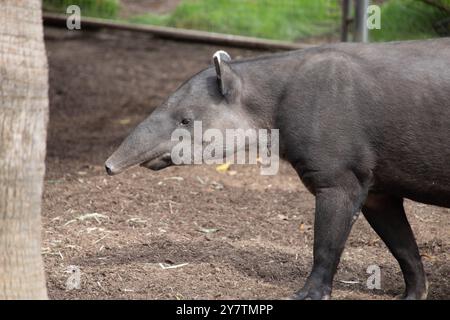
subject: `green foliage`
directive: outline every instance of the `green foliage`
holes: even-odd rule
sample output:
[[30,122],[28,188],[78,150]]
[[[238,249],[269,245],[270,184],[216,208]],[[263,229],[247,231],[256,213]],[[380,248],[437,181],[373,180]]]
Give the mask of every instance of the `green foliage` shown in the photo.
[[68,6],[73,5],[77,5],[80,7],[82,15],[87,16],[112,19],[117,17],[117,15],[119,8],[119,0],[43,0],[43,4],[44,10],[49,11],[65,14]]
[[[274,39],[294,41],[309,37],[320,36],[332,34],[338,35],[340,24],[340,1],[336,0],[182,0],[173,12],[165,15],[147,14],[130,18],[130,22],[201,30]],[[387,0],[381,6],[381,30],[370,30],[370,41],[384,41],[418,39],[434,37],[438,36],[433,27],[435,23],[450,15],[437,7],[424,3],[430,1],[444,7],[450,8],[450,0]],[[116,19],[119,11],[119,0],[43,0],[45,10],[61,13],[65,13],[67,6],[74,4],[80,6],[82,15],[103,18]]]
[[[391,0],[384,3],[381,8],[381,30],[371,30],[370,35],[370,39],[374,41],[383,41],[406,40],[432,38],[438,36],[433,27],[434,23],[449,16],[442,11],[419,0]],[[441,0],[442,3],[449,2],[448,0]]]
[[129,21],[133,22],[202,30],[267,38],[286,40],[297,40],[302,38],[336,32],[339,28],[340,9],[338,1],[334,0],[216,0],[183,0],[171,14],[165,15],[146,15],[134,17]]

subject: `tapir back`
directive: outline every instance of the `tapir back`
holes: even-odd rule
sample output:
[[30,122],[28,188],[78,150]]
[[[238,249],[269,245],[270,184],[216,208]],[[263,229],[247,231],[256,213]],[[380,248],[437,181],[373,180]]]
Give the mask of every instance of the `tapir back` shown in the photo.
[[390,193],[415,200],[420,202],[450,207],[450,38],[433,40],[361,45],[362,44],[338,45],[331,49],[337,55],[345,55],[351,62],[344,66],[351,69],[346,71],[347,76],[340,80],[339,67],[333,77],[336,81],[347,81],[347,85],[341,83],[342,89],[334,104],[352,104],[351,124],[355,128],[347,130],[354,132],[352,138],[368,146],[373,154],[375,165],[373,169],[374,179],[374,189],[379,188]]

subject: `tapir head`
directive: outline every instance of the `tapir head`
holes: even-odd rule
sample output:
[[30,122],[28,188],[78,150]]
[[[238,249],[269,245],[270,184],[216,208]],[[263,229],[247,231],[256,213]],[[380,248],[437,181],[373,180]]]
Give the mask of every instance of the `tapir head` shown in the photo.
[[[137,126],[105,163],[106,172],[111,175],[119,173],[128,168],[136,165],[140,165],[153,170],[160,170],[173,164],[171,152],[177,141],[173,141],[172,134],[176,129],[185,129],[193,134],[194,122],[201,121],[202,129],[214,128],[220,130],[241,128],[245,129],[250,127],[246,120],[242,104],[242,79],[230,63],[230,57],[225,51],[217,51],[212,58],[214,66],[206,69],[194,76],[178,88],[163,104],[156,108],[150,116]],[[195,138],[193,143],[202,143],[202,141],[195,142]]]

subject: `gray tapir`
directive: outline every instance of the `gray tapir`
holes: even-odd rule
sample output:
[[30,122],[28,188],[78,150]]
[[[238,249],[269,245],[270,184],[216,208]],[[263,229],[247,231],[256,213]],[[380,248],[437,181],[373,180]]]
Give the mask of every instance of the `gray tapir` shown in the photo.
[[450,39],[443,39],[375,44],[337,44],[235,61],[231,61],[225,52],[214,55],[214,65],[200,72],[187,81],[132,132],[105,163],[108,174],[116,174],[129,167],[140,164],[156,171],[172,164],[170,153],[174,143],[171,139],[171,132],[178,128],[192,129],[193,120],[201,120],[204,128],[279,128],[280,157],[291,163],[307,188],[315,195],[314,256],[312,270],[303,288],[293,296],[299,299],[325,299],[330,297],[333,278],[352,225],[361,211],[398,261],[404,276],[406,287],[404,299],[424,299],[427,295],[427,282],[417,245],[403,208],[403,199],[407,198],[427,204],[450,207]]

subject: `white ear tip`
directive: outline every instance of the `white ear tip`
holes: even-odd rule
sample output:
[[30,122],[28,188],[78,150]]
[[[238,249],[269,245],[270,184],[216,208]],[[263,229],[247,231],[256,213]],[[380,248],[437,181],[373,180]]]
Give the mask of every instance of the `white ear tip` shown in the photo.
[[231,59],[230,55],[225,51],[223,50],[218,50],[220,51],[216,51],[213,56],[213,59],[217,59],[220,64],[221,60],[228,61],[232,60]]

